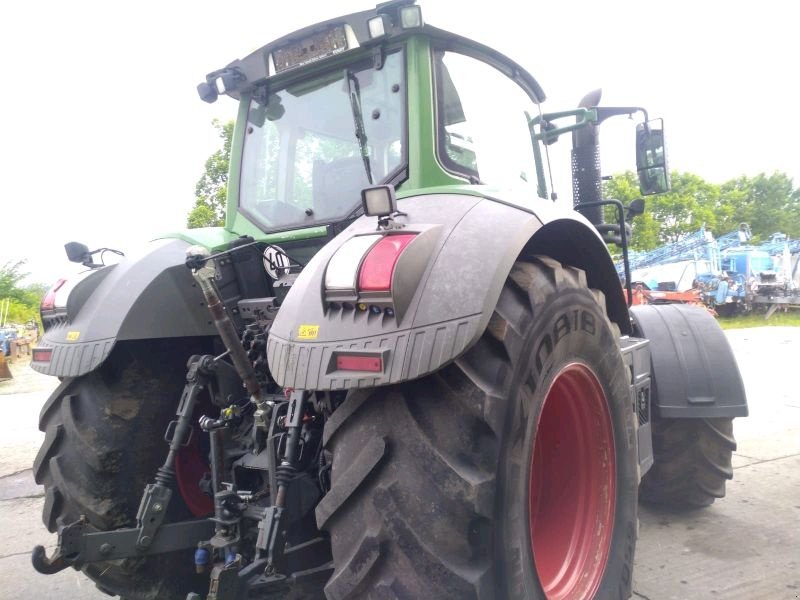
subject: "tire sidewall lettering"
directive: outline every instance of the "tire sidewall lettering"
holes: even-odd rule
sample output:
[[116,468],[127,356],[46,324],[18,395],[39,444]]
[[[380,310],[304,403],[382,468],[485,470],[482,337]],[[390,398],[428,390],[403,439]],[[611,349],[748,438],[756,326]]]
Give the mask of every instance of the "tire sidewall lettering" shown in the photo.
[[[627,415],[627,384],[621,358],[608,350],[611,345],[616,349],[618,343],[608,326],[605,317],[588,290],[577,289],[547,298],[533,318],[527,337],[533,340],[527,362],[523,360],[510,388],[515,401],[509,417],[514,419],[505,445],[508,468],[503,496],[512,500],[503,502],[506,515],[503,529],[507,551],[505,561],[509,600],[536,600],[546,598],[536,576],[530,541],[530,527],[528,511],[528,480],[535,427],[539,419],[545,394],[556,375],[566,364],[578,362],[590,367],[598,378],[609,400],[613,426],[617,432],[616,447],[618,456],[622,446],[628,453],[617,464],[627,472],[618,474],[618,499],[623,493],[629,502],[618,503],[615,526],[606,577],[598,593],[599,598],[627,598],[623,590],[630,590],[635,538],[636,509],[635,456],[629,451],[632,432],[632,416]],[[523,384],[530,390],[530,394],[516,394]],[[530,406],[523,405],[526,399],[530,401]]]
[[566,312],[562,312],[555,320],[551,331],[545,332],[536,346],[535,357],[535,364],[536,372],[541,375],[545,365],[552,354],[555,347],[570,334],[580,332],[593,336],[597,334],[596,317],[586,309],[576,309]]

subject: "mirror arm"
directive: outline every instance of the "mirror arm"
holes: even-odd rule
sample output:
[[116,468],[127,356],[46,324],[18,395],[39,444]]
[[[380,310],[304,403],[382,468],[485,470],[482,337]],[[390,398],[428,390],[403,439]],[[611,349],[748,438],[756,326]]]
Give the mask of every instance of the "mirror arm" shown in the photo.
[[643,113],[645,124],[649,119],[648,114],[646,109],[642,107],[596,107],[597,117],[597,123],[598,125],[610,117],[623,115],[632,116],[636,113],[639,112]]
[[[644,120],[646,124],[649,118],[646,108],[641,107],[596,107],[592,108],[581,108],[538,115],[529,120],[529,126],[532,132],[535,125],[541,124],[541,132],[535,135],[535,139],[549,145],[556,141],[562,134],[581,129],[589,124],[599,125],[609,117],[624,115],[631,116],[640,111],[644,116]],[[576,122],[571,124],[559,127],[553,125],[552,121],[569,117],[576,117]]]
[[[589,124],[597,122],[597,109],[578,108],[570,110],[538,115],[529,120],[529,127],[536,140],[548,144],[555,142],[562,134],[583,128]],[[576,117],[576,122],[571,124],[559,127],[553,125],[552,121],[567,117]],[[538,124],[542,125],[540,133],[535,133],[533,127]]]

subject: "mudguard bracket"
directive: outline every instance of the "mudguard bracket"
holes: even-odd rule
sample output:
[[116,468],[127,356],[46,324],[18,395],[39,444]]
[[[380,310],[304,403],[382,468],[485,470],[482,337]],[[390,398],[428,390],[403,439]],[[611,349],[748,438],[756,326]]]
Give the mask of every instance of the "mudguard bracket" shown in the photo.
[[666,418],[695,418],[740,417],[748,415],[745,391],[735,358],[725,335],[714,318],[703,308],[677,304],[641,305],[630,308],[636,333],[650,341],[653,386],[652,395],[653,408],[658,416]]
[[626,336],[620,339],[620,344],[624,362],[629,373],[630,407],[636,427],[637,450],[640,478],[648,471],[654,462],[652,442],[651,417],[651,370],[650,347],[648,340]]

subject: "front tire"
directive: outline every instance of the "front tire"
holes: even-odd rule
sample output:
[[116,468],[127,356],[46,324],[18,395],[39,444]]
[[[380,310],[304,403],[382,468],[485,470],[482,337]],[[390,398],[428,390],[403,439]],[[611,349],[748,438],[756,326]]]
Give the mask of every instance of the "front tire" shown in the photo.
[[325,589],[329,600],[395,599],[554,600],[629,597],[636,532],[637,472],[633,415],[628,403],[628,380],[619,349],[616,329],[607,319],[602,293],[587,289],[584,272],[543,257],[514,265],[484,336],[462,358],[434,375],[397,386],[353,392],[326,424],[325,446],[333,454],[332,489],[317,508],[317,524],[330,532],[335,570]]

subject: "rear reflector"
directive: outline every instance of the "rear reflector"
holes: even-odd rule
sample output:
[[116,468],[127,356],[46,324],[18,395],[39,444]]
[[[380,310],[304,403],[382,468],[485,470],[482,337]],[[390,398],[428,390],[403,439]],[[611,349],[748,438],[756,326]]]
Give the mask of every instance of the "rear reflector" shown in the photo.
[[336,357],[336,366],[337,370],[352,371],[379,372],[383,372],[383,362],[380,356],[340,355]]
[[40,310],[52,310],[55,308],[56,292],[66,283],[66,279],[59,279],[50,289],[46,294],[42,300],[40,306]]
[[399,257],[408,245],[414,238],[416,234],[403,234],[399,235],[386,235],[376,244],[372,247],[364,260],[359,273],[358,291],[390,291],[395,266]]
[[51,348],[34,348],[32,351],[32,362],[50,362],[52,357],[53,349]]

